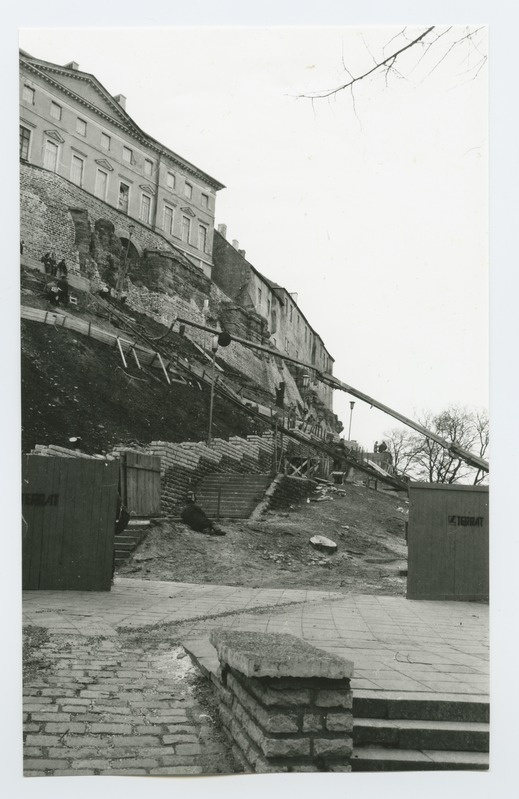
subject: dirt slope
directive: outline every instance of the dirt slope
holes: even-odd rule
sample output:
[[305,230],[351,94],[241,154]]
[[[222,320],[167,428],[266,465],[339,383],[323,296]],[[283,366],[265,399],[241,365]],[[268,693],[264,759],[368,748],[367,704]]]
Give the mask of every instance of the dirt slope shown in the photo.
[[[303,503],[286,513],[269,513],[259,521],[251,522],[247,520],[220,523],[228,535],[220,538],[194,532],[179,522],[163,521],[154,526],[133,556],[119,571],[120,575],[151,579],[265,587],[317,588],[372,593],[403,595],[406,580],[397,573],[405,563],[406,553],[404,523],[407,516],[407,504],[401,498],[376,492],[361,486],[349,485],[344,487],[345,495],[332,494],[333,498],[318,502]],[[338,552],[327,557],[309,545],[309,538],[317,534],[326,535],[338,544]]]
[[[183,441],[188,440],[204,440],[207,435],[209,400],[209,387],[200,384],[184,385],[175,382],[169,387],[157,370],[140,370],[130,361],[124,370],[118,351],[72,331],[30,321],[22,321],[21,371],[22,375],[22,451],[27,452],[37,444],[54,444],[66,446],[70,436],[80,436],[83,442],[82,449],[89,453],[110,451],[115,444],[146,444],[153,440]],[[266,428],[218,395],[215,400],[213,431],[214,437],[262,433]],[[23,276],[22,303],[50,311],[55,310],[42,295],[42,276],[37,273]],[[173,352],[208,365],[206,360],[186,338],[172,332],[165,343]],[[147,317],[124,309],[134,326],[153,338],[166,333],[165,328]],[[70,305],[67,312],[116,334],[118,330],[111,321],[92,310],[80,311]]]

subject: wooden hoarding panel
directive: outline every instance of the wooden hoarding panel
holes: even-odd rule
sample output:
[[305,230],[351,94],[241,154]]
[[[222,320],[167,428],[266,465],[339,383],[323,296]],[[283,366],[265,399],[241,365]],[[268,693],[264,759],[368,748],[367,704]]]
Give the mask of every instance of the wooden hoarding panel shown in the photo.
[[24,456],[23,469],[23,508],[24,524],[22,560],[23,589],[110,590],[113,540],[120,464],[116,462],[83,459],[37,456]]
[[125,494],[127,507],[130,513],[137,516],[160,516],[161,485],[160,480],[161,457],[126,450],[123,454],[122,472],[126,481],[126,487]]
[[407,597],[411,599],[439,599],[484,600],[488,598],[488,491],[486,487],[476,486],[412,483],[409,488],[408,565]]

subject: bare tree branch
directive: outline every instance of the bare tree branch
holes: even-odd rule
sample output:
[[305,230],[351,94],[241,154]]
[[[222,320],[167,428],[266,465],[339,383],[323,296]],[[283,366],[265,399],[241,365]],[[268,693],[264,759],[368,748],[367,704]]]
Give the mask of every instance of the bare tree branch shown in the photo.
[[[318,99],[322,99],[338,93],[346,89],[351,87],[356,83],[366,78],[376,72],[386,68],[389,63],[389,70],[398,57],[404,52],[415,46],[425,38],[430,32],[434,30],[435,26],[431,26],[424,31],[417,37],[403,47],[396,51],[380,62],[376,62],[372,69],[356,77],[351,77],[350,80],[336,88],[328,91],[315,93],[311,95],[300,95],[300,97],[304,97]],[[349,70],[346,70],[350,75]]]

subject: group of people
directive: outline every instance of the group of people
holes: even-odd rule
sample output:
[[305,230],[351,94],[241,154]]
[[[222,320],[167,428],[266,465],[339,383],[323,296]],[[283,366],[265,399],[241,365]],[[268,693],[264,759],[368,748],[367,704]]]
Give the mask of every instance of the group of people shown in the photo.
[[54,251],[52,251],[44,254],[41,259],[44,266],[45,272],[53,277],[59,276],[60,278],[68,276],[68,269],[65,260],[61,258],[61,261],[57,262]]
[[54,305],[63,305],[67,306],[69,303],[69,285],[67,276],[68,270],[65,260],[63,259],[59,262],[57,262],[54,251],[45,253],[41,259],[46,273],[55,279],[46,284],[46,294],[50,302]]

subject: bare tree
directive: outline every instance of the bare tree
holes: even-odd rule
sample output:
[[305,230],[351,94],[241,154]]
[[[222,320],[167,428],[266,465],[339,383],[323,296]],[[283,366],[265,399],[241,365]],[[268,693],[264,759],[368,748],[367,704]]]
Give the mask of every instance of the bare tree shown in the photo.
[[[434,441],[416,434],[409,430],[397,428],[387,433],[386,440],[396,468],[414,479],[430,482],[451,484],[460,482],[478,484],[482,483],[486,477],[486,473],[469,466],[452,452],[442,447]],[[469,410],[453,406],[438,414],[426,411],[419,420],[422,425],[451,443],[455,443],[467,450],[477,452],[481,457],[485,457],[489,444],[489,424],[486,412]]]
[[487,57],[484,47],[486,30],[484,26],[475,27],[443,26],[432,25],[412,32],[406,26],[385,43],[376,56],[365,40],[366,56],[371,61],[370,65],[355,71],[347,66],[343,55],[342,62],[345,78],[331,88],[299,96],[314,100],[334,97],[347,90],[351,92],[353,103],[355,103],[354,89],[359,83],[382,77],[387,87],[389,79],[393,76],[399,79],[409,78],[419,67],[424,71],[421,80],[425,79],[447,59],[454,53],[459,53],[458,65],[469,80],[478,75],[486,63]]

